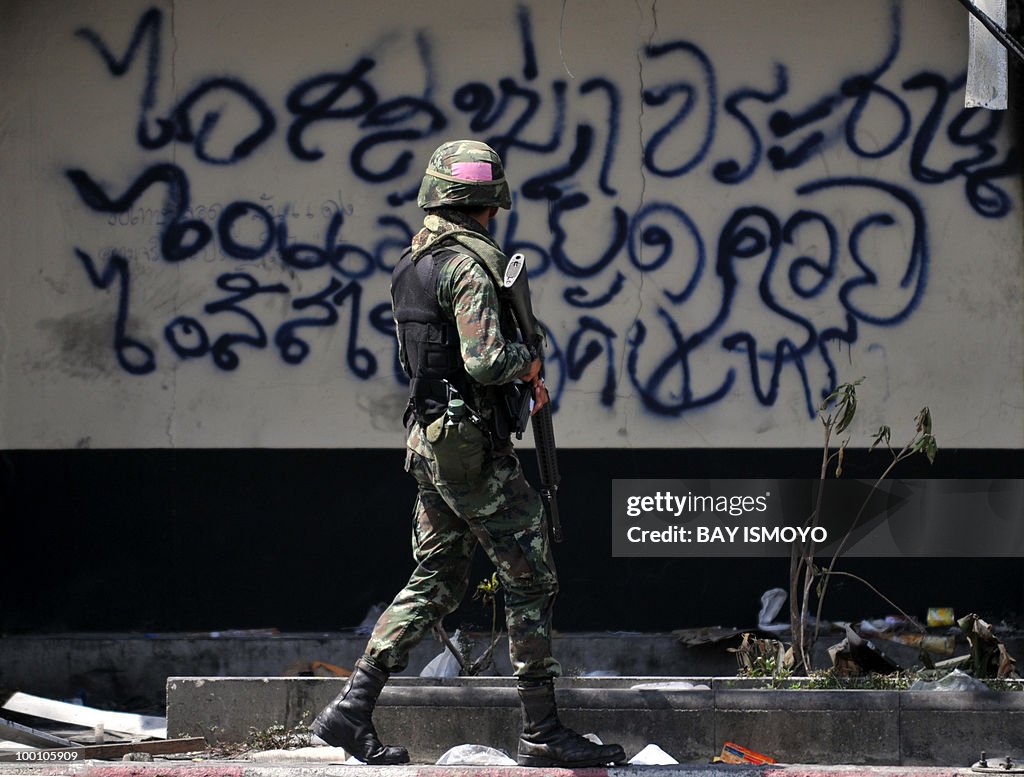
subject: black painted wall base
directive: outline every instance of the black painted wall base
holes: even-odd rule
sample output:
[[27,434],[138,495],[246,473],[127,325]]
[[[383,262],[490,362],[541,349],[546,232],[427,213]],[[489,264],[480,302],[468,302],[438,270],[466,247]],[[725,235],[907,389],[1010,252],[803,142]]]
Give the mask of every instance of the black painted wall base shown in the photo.
[[[3,552],[0,573],[0,630],[7,633],[75,631],[191,631],[275,627],[283,631],[337,630],[360,623],[371,604],[391,600],[411,570],[410,521],[415,489],[398,450],[158,450],[0,451],[0,508]],[[781,478],[815,478],[821,451],[806,449],[714,449],[646,450],[561,450],[562,485],[558,495],[567,539],[555,547],[562,587],[554,624],[561,631],[606,630],[658,631],[712,625],[754,627],[762,591],[787,585],[788,559],[612,559],[610,511],[612,478]],[[864,577],[904,609],[922,617],[929,606],[953,606],[959,614],[974,611],[995,622],[1024,615],[1024,563],[1019,559],[857,559],[844,559],[839,567]],[[924,459],[907,462],[897,473],[901,477],[1020,477],[1024,469],[1024,450],[942,450],[931,468]],[[858,582],[836,579],[830,588],[824,617],[841,620],[883,616],[892,609]],[[872,477],[885,466],[884,454],[853,451],[847,457],[845,478]],[[489,627],[489,613],[469,598],[447,623]],[[478,553],[472,584],[490,575],[487,561]],[[521,455],[527,476],[536,483],[532,450]]]

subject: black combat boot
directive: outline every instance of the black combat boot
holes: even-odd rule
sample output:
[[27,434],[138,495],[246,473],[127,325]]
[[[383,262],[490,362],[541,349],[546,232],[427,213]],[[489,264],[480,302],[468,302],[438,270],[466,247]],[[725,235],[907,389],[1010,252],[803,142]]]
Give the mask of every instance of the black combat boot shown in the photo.
[[331,746],[340,747],[359,760],[373,765],[405,764],[409,762],[408,751],[402,747],[382,745],[375,730],[371,718],[377,700],[389,676],[387,672],[370,663],[364,658],[356,662],[353,672],[344,690],[322,710],[312,724],[312,731]]
[[522,766],[541,767],[578,767],[601,766],[611,763],[624,763],[626,759],[622,746],[616,745],[601,745],[594,743],[561,724],[558,718],[555,700],[553,681],[549,680],[519,680],[518,689],[522,706],[524,724],[518,747],[518,764]]

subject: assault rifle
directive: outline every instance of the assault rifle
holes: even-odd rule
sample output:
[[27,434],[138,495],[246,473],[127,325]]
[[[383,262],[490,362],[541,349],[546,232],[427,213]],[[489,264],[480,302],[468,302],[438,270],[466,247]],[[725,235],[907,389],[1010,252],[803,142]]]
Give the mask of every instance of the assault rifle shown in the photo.
[[[547,403],[531,416],[531,420],[541,485],[540,491],[546,503],[551,523],[553,538],[557,543],[563,540],[556,495],[560,480],[552,419],[551,404]],[[510,303],[524,342],[531,346],[538,356],[542,357],[543,337],[533,313],[524,254],[517,253],[510,258],[503,280],[502,294]]]

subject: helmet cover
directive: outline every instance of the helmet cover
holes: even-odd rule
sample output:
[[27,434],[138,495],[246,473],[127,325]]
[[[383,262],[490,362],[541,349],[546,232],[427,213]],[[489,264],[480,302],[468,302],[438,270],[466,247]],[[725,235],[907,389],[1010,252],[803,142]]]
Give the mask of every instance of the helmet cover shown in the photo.
[[483,142],[471,140],[457,140],[444,143],[436,149],[430,159],[418,193],[417,204],[424,209],[446,206],[478,208],[494,206],[506,209],[511,207],[510,193],[501,159],[493,149]]

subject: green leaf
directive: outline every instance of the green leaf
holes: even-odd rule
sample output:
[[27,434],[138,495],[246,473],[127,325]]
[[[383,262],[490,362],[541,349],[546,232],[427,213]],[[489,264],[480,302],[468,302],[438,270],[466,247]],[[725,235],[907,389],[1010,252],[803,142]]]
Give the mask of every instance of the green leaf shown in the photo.
[[931,435],[932,431],[932,422],[930,410],[926,405],[919,413],[916,419],[917,427],[917,431],[925,433],[927,435]]
[[840,415],[836,425],[835,432],[839,435],[846,430],[853,421],[856,411],[856,398],[845,398],[841,404],[840,411]]
[[874,450],[878,445],[883,443],[887,446],[889,445],[891,438],[891,430],[889,426],[883,424],[876,433],[873,441],[869,448],[869,452]]
[[852,397],[855,404],[856,396],[856,387],[864,380],[863,376],[855,381],[841,384],[823,400],[819,407],[819,411],[823,411],[834,402],[841,405],[848,401]]

